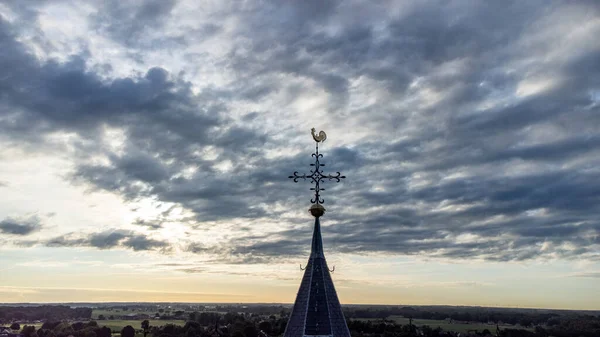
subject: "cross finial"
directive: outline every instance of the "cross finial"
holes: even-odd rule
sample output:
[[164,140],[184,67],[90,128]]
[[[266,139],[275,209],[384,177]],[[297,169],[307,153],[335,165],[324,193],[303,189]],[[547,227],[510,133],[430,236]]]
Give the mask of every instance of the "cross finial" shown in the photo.
[[336,172],[334,175],[330,174],[325,175],[320,168],[326,165],[321,163],[319,159],[323,157],[319,152],[318,146],[320,142],[324,142],[327,137],[324,131],[320,131],[317,136],[315,127],[311,131],[312,136],[316,143],[316,150],[312,155],[315,159],[315,163],[309,165],[315,168],[310,170],[310,174],[304,174],[300,175],[296,170],[289,178],[296,182],[300,179],[304,180],[309,179],[311,183],[315,185],[311,190],[315,192],[315,196],[310,200],[312,204],[309,210],[313,216],[318,217],[324,214],[325,208],[321,205],[325,201],[320,197],[320,192],[326,190],[320,187],[320,183],[324,182],[326,179],[338,182],[347,177],[342,176],[340,172]]

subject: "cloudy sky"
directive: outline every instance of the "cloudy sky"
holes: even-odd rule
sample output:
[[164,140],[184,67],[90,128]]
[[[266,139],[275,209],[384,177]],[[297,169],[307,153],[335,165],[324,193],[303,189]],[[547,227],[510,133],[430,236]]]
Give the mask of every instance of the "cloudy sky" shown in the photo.
[[340,171],[348,177],[342,184],[324,183],[327,213],[322,219],[325,250],[342,303],[439,304],[600,309],[600,86],[600,7],[597,1],[240,1],[145,1],[7,0],[0,2],[0,296],[2,302],[125,301],[293,302],[306,261],[312,228],[309,183],[294,184],[287,177],[294,171],[308,172],[314,144],[310,135],[311,126],[328,133],[323,147],[325,170]]

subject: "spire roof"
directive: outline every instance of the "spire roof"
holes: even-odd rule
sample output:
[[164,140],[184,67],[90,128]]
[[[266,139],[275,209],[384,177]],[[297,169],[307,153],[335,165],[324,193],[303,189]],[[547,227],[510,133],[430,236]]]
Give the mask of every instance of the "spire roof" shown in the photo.
[[324,201],[321,197],[321,191],[325,191],[319,185],[326,181],[334,181],[338,182],[346,177],[339,172],[335,174],[324,174],[320,168],[325,165],[319,162],[323,155],[319,153],[318,144],[327,138],[325,132],[321,131],[317,135],[314,127],[311,132],[317,146],[313,155],[315,161],[309,174],[300,174],[296,171],[289,178],[296,182],[300,179],[305,180],[309,179],[313,186],[311,190],[315,193],[309,212],[315,217],[314,228],[311,247],[311,251],[294,305],[283,337],[350,337],[350,335],[324,254],[320,223],[320,218],[326,210],[322,205]]
[[350,337],[350,335],[325,257],[323,252],[323,248],[319,217],[315,217],[314,229],[313,234],[311,252],[300,286],[284,336],[285,337],[328,336],[337,337]]

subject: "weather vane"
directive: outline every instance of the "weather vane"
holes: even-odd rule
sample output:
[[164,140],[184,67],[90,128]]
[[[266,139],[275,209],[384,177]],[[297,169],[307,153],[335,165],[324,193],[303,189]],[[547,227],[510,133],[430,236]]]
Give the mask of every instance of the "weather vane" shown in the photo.
[[342,176],[340,172],[336,172],[334,175],[330,174],[325,175],[321,170],[321,167],[325,166],[325,164],[320,163],[319,159],[323,157],[323,155],[319,153],[319,143],[325,141],[327,137],[325,131],[320,131],[317,135],[314,127],[311,131],[312,136],[316,143],[316,150],[312,155],[315,159],[315,163],[309,165],[315,168],[310,170],[310,174],[304,174],[300,175],[296,170],[289,178],[297,183],[299,179],[304,179],[302,180],[310,179],[310,182],[315,186],[309,189],[315,192],[315,197],[309,201],[313,204],[309,210],[313,216],[318,217],[324,213],[325,209],[321,204],[325,202],[320,196],[321,191],[326,190],[320,187],[320,183],[324,182],[326,179],[331,181],[332,179],[338,182],[347,177]]

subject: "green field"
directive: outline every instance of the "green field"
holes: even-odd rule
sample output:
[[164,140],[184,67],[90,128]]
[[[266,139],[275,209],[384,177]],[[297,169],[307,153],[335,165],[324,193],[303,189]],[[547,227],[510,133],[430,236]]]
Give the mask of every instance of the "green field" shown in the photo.
[[[92,319],[97,320],[98,326],[106,326],[116,333],[121,331],[123,327],[130,325],[137,330],[141,330],[141,322],[144,320],[124,320],[120,319],[110,320],[98,320],[98,316],[102,315],[107,318],[114,316],[118,317],[131,314],[146,314],[152,316],[158,312],[158,310],[151,311],[129,310],[126,311],[122,310],[118,310],[94,309],[92,313]],[[183,326],[185,324],[185,320],[157,320],[149,319],[150,326],[162,326],[168,324],[174,324]]]
[[116,316],[120,316],[132,314],[146,314],[151,316],[151,317],[155,315],[158,311],[159,310],[151,311],[127,310],[129,311],[118,310],[94,309],[92,312],[92,319],[98,319],[99,315],[103,315],[107,318],[111,316],[111,315]]
[[[465,333],[469,332],[469,330],[476,330],[481,332],[482,330],[487,329],[494,334],[496,330],[496,325],[476,322],[470,323],[459,323],[451,322],[444,320],[415,319],[413,318],[412,324],[418,327],[425,325],[427,325],[434,329],[439,327],[445,331],[452,331],[456,332]],[[391,316],[386,319],[392,320],[399,324],[404,325],[409,325],[409,319],[401,316]],[[506,326],[500,325],[500,329],[507,328],[517,328],[511,325]],[[376,321],[376,319],[360,319],[363,320],[367,320]],[[533,330],[531,329],[524,328],[528,330]]]
[[[130,325],[137,330],[141,330],[141,324],[142,320],[101,320],[103,321],[97,321],[99,327],[105,326],[109,328],[114,332],[120,332],[125,326]],[[151,326],[162,326],[168,324],[172,324],[184,326],[185,322],[184,320],[149,320]]]
[[20,324],[21,328],[22,329],[25,325],[30,326],[34,325],[36,329],[42,328],[40,327],[44,324],[42,323],[22,323],[24,324]]

